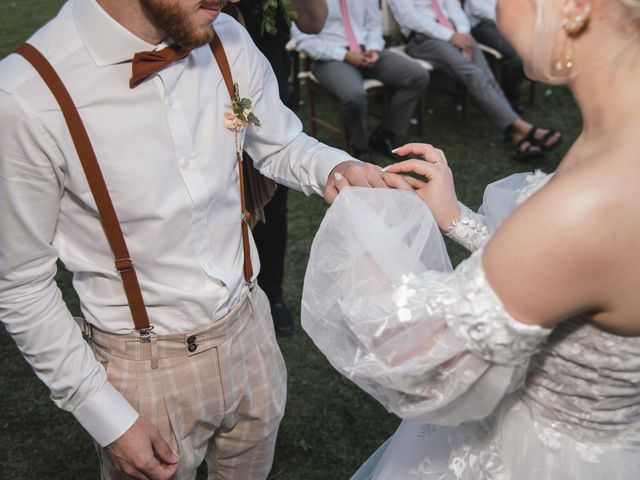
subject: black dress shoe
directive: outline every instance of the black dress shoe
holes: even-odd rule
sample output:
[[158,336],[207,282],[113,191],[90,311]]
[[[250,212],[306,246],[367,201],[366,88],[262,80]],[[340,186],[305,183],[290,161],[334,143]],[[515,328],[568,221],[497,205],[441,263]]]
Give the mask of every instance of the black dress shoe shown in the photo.
[[270,304],[274,327],[277,334],[281,336],[288,336],[292,335],[295,327],[293,315],[286,304],[281,299]]
[[375,130],[369,140],[369,146],[374,150],[384,155],[388,158],[392,160],[398,160],[393,151],[395,147],[392,134],[388,132],[383,131],[380,129]]

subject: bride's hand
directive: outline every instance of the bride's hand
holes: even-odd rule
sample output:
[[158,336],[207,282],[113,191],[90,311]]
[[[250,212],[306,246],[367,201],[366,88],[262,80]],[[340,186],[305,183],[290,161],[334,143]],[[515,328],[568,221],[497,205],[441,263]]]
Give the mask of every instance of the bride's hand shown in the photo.
[[[452,173],[448,165],[443,151],[427,144],[411,143],[396,149],[394,153],[400,156],[421,156],[424,160],[413,159],[394,164],[386,168],[385,172],[394,174],[405,173],[413,173],[425,177],[428,182],[420,182],[415,191],[428,206],[441,230],[447,230],[452,220],[459,220],[461,213],[457,200]],[[383,178],[390,187],[397,188],[397,175],[384,175]]]

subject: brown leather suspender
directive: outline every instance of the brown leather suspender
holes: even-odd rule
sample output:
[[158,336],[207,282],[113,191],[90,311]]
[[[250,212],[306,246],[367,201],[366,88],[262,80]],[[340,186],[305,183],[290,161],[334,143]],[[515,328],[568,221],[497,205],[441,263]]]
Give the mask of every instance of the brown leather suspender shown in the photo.
[[[120,273],[135,328],[139,333],[142,341],[149,341],[149,335],[153,328],[150,324],[133,261],[130,257],[122,231],[96,156],[84,125],[76,107],[66,87],[51,64],[37,49],[28,43],[24,43],[14,51],[25,58],[41,76],[60,106],[97,207],[102,226],[115,259],[115,267]],[[244,257],[244,279],[249,284],[253,275],[250,253],[248,226],[249,215],[245,207],[245,198],[242,159],[239,155],[238,160],[240,180],[240,192],[242,212],[242,238]],[[232,99],[234,90],[230,67],[223,47],[217,35],[216,35],[211,47]]]
[[94,151],[86,130],[75,105],[65,86],[53,67],[37,49],[26,42],[15,51],[28,61],[41,76],[58,102],[66,122],[92,194],[94,198],[105,234],[115,259],[115,267],[121,276],[125,292],[135,327],[140,333],[142,338],[148,338],[151,328],[134,265],[127,248],[121,228]]
[[[253,275],[253,271],[250,254],[249,229],[249,225],[250,215],[246,207],[246,201],[245,184],[242,152],[238,151],[236,154],[238,166],[242,217],[241,223],[244,260],[244,264],[243,268],[245,281],[249,283]],[[214,56],[222,74],[223,78],[230,96],[231,101],[235,101],[235,93],[234,84],[231,71],[225,51],[218,35],[216,33],[210,46]]]

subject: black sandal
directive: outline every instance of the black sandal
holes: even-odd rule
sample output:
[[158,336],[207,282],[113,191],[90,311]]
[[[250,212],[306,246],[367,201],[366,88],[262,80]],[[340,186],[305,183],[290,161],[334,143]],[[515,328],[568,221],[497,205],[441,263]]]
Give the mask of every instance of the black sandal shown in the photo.
[[[533,144],[540,148],[543,152],[547,152],[553,150],[562,143],[563,139],[562,135],[558,131],[551,129],[547,129],[547,132],[540,137],[535,136],[537,132],[544,129],[539,127],[533,126],[529,131],[526,136]],[[557,136],[556,140],[552,143],[548,143],[549,140],[555,136]]]
[[515,147],[512,153],[513,158],[517,161],[526,161],[538,158],[543,156],[544,154],[542,150],[539,146],[535,144],[530,137],[531,132],[524,137],[516,143]]

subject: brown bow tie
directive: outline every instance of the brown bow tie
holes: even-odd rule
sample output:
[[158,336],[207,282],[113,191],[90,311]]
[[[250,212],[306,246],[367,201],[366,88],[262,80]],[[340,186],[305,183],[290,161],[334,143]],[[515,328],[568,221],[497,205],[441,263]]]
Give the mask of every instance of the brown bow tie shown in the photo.
[[132,75],[129,82],[130,88],[134,88],[151,76],[168,65],[187,56],[191,51],[175,44],[157,51],[145,51],[135,53],[132,62]]

